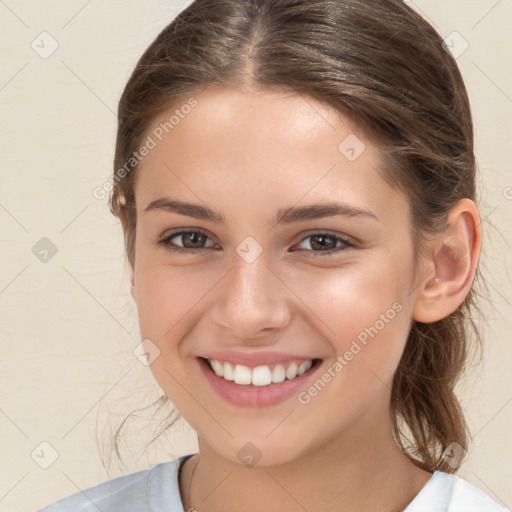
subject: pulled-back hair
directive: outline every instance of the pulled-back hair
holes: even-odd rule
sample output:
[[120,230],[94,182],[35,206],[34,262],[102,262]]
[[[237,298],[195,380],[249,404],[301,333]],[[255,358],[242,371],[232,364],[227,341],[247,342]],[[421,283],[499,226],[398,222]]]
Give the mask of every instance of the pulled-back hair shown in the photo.
[[[126,217],[125,243],[128,260],[133,267],[135,260],[135,230],[137,218],[134,193],[138,165],[132,157],[142,144],[156,116],[188,99],[210,85],[263,90],[287,88],[332,106],[351,119],[382,150],[382,176],[407,197],[411,211],[411,233],[418,263],[426,234],[441,233],[446,229],[448,211],[462,198],[475,199],[475,163],[471,114],[466,89],[455,60],[445,48],[439,34],[401,0],[202,0],[196,0],[164,28],[138,61],[119,102],[114,174],[131,162],[122,179],[116,179],[110,199],[111,212]],[[393,380],[391,411],[395,440],[405,453],[417,459],[426,469],[453,472],[457,469],[446,462],[442,452],[454,441],[466,449],[469,437],[464,415],[453,389],[466,365],[471,334],[479,335],[471,314],[475,292],[473,287],[460,307],[446,318],[432,323],[413,322],[403,354]]]

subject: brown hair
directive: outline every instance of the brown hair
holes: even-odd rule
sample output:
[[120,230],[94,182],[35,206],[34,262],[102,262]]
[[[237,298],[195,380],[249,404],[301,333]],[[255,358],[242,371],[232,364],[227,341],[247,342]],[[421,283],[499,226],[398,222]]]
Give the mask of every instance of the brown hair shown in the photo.
[[[118,174],[110,200],[111,211],[117,216],[126,215],[125,242],[128,259],[133,267],[135,259],[134,246],[136,219],[134,190],[137,163],[130,159],[142,144],[155,117],[210,85],[261,89],[288,88],[331,105],[349,117],[377,142],[384,156],[384,177],[408,197],[411,208],[411,234],[419,257],[424,233],[442,233],[446,227],[447,212],[462,198],[475,199],[475,163],[471,114],[466,90],[455,60],[444,48],[442,39],[430,25],[400,0],[196,0],[163,29],[139,60],[120,99],[114,173],[130,162],[129,172],[120,180]],[[393,380],[391,410],[395,438],[404,452],[413,457],[426,469],[455,472],[457,468],[447,463],[442,452],[454,441],[465,449],[468,441],[468,430],[454,387],[466,365],[471,331],[481,340],[470,310],[475,307],[473,287],[462,305],[448,317],[433,323],[413,322],[405,349]]]

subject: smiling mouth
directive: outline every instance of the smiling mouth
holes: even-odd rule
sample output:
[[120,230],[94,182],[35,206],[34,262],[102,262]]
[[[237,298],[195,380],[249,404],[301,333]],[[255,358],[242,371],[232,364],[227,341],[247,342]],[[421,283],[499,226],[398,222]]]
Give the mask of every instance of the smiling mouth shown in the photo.
[[205,362],[208,369],[218,377],[222,379],[247,388],[252,388],[265,387],[300,378],[303,375],[315,369],[322,360],[316,358],[304,361],[291,362],[268,365],[260,365],[256,367],[250,367],[239,364],[234,364],[227,362],[199,357]]

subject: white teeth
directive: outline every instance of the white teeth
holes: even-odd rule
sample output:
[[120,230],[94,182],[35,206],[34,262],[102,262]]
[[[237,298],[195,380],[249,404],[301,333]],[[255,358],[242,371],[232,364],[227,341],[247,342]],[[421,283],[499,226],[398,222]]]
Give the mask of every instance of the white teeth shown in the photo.
[[266,386],[272,383],[278,383],[282,382],[286,379],[292,379],[301,375],[311,368],[313,360],[304,361],[299,365],[293,361],[286,369],[282,364],[277,364],[272,372],[267,364],[252,368],[238,364],[235,366],[227,362],[223,362],[216,360],[211,360],[207,359],[216,375],[227,380],[233,381],[237,384],[242,385]]
[[298,368],[296,363],[292,363],[288,368],[286,371],[286,377],[287,379],[291,379],[297,376],[297,368]]
[[[234,380],[234,370],[231,364],[229,363],[224,363],[223,368],[223,375],[218,375],[221,376],[227,380]],[[221,364],[223,363],[221,363],[217,361],[217,363]]]
[[277,383],[284,381],[286,377],[285,370],[285,369],[281,364],[277,364],[274,369],[272,373],[272,382]]
[[268,366],[258,366],[253,369],[252,374],[252,384],[258,386],[264,386],[269,385],[272,381],[272,376],[270,370]]
[[247,367],[242,365],[236,364],[234,372],[234,380],[236,384],[245,385],[251,384],[251,370]]
[[306,362],[301,363],[298,368],[297,371],[297,375],[299,376],[306,372],[308,368],[309,369],[308,365],[308,361],[304,361]]
[[221,362],[214,360],[210,361],[210,362],[216,374],[222,377],[224,374],[224,366]]

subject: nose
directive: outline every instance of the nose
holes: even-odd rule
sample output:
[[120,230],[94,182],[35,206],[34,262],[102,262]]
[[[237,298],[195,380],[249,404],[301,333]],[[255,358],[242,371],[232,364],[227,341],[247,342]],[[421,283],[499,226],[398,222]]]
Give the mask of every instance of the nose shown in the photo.
[[291,317],[290,290],[271,266],[267,258],[262,254],[256,260],[249,263],[235,253],[233,266],[220,284],[212,307],[213,309],[211,317],[216,326],[227,330],[231,338],[250,339],[268,335],[274,331],[282,329],[286,326]]

